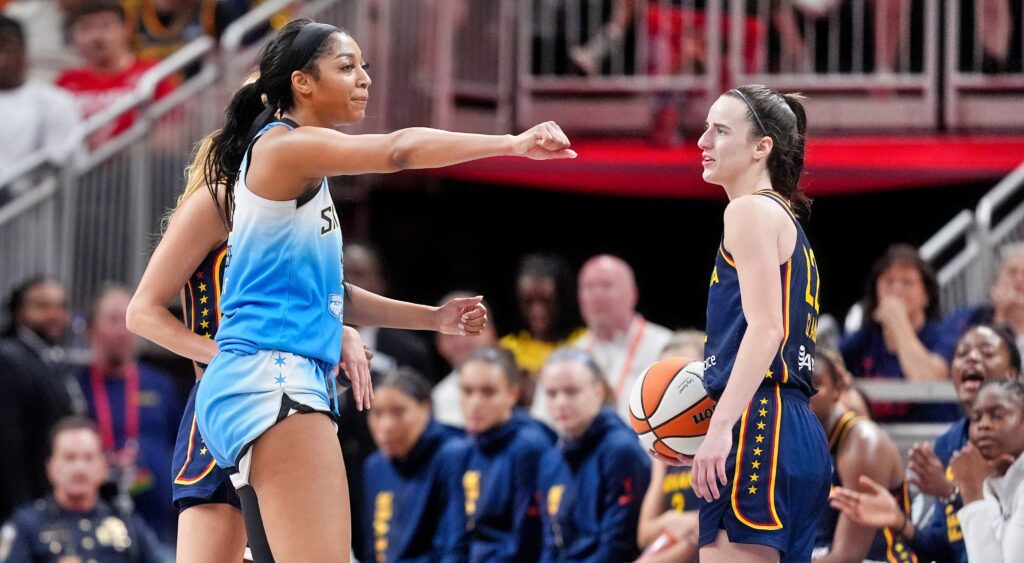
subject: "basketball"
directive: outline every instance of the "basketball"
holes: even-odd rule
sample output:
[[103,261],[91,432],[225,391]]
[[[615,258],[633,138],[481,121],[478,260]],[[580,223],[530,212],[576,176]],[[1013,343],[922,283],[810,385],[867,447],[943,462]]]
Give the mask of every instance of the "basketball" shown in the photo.
[[629,406],[631,424],[644,446],[664,455],[674,457],[678,454],[694,456],[707,433],[716,402],[708,396],[703,383],[703,362],[680,357],[671,357],[657,361],[645,370],[635,382],[631,390]]

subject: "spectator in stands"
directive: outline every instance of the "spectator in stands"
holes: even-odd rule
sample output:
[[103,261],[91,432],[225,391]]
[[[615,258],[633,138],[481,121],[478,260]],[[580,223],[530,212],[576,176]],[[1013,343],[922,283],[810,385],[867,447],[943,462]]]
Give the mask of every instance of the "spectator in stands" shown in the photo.
[[647,489],[650,477],[650,460],[640,446],[635,433],[609,408],[603,406],[606,388],[600,368],[584,351],[565,347],[551,355],[541,374],[541,385],[555,427],[560,437],[558,447],[547,452],[541,460],[539,479],[541,509],[544,537],[541,561],[547,563],[558,561],[631,561],[638,555],[637,530],[641,501]]
[[[935,441],[934,448],[919,446],[911,450],[909,464],[911,480],[925,494],[938,498],[926,522],[907,522],[896,500],[885,488],[866,477],[860,480],[860,492],[838,487],[833,494],[833,506],[857,524],[891,529],[909,540],[911,547],[921,561],[969,563],[956,511],[963,505],[960,493],[949,478],[949,464],[953,454],[967,445],[970,420],[966,415]],[[989,325],[980,325],[971,329],[959,339],[952,364],[952,380],[958,396],[966,411],[970,411],[978,395],[979,388],[987,381],[1016,380],[1021,372],[1021,357],[1008,331]]]
[[538,561],[541,545],[540,500],[537,495],[537,477],[541,456],[553,446],[554,436],[548,429],[516,407],[522,376],[510,352],[497,346],[477,349],[461,368],[459,374],[460,400],[469,438],[458,462],[465,521],[457,545],[458,560],[479,562],[492,561]]
[[1011,330],[1016,339],[1018,349],[1024,350],[1024,243],[1014,243],[1001,248],[1001,263],[994,283],[990,291],[990,303],[979,306],[967,306],[952,312],[946,317],[947,332],[954,334],[961,334],[970,326],[981,323],[998,323],[1006,326]]
[[363,476],[365,503],[363,529],[373,536],[363,543],[362,552],[357,554],[361,561],[439,561],[452,550],[464,520],[458,492],[460,485],[456,457],[459,450],[458,432],[435,421],[431,415],[430,384],[425,378],[408,368],[398,368],[376,381],[373,407],[369,412],[370,429],[379,450],[366,459]]
[[[894,245],[889,248],[873,266],[867,284],[863,307],[868,321],[859,331],[845,336],[840,345],[846,366],[856,378],[899,378],[914,381],[941,381],[949,378],[948,363],[952,355],[955,336],[950,337],[939,320],[940,308],[938,285],[934,272],[913,247],[906,245]],[[905,417],[911,410],[909,405],[872,404],[872,414],[879,419]],[[922,406],[915,409],[918,419],[943,420],[947,414],[942,406]]]
[[17,511],[0,532],[0,561],[13,563],[78,562],[87,560],[99,563],[157,563],[162,561],[153,534],[140,519],[124,515],[100,497],[100,487],[106,479],[107,473],[99,433],[92,422],[79,415],[61,420],[53,429],[47,464],[47,474],[53,486],[53,493]]
[[[778,32],[780,50],[778,68],[781,72],[826,72],[828,55],[834,55],[839,61],[839,71],[848,72],[855,68],[853,61],[874,53],[874,63],[868,62],[868,69],[881,74],[889,74],[901,70],[900,64],[911,69],[910,52],[900,50],[900,42],[912,32],[910,24],[911,0],[873,0],[869,9],[836,0],[797,0],[790,2],[773,2],[772,19]],[[832,40],[844,41],[848,33],[859,37],[864,35],[867,29],[873,29],[873,44],[867,46],[863,52],[853,53],[847,47],[830,46],[828,51],[821,51],[821,46]],[[862,22],[860,29],[849,26],[852,21]],[[806,43],[808,36],[818,44],[808,47]],[[870,13],[871,24],[863,24]],[[851,13],[862,8],[864,13]]]
[[68,12],[77,8],[84,0],[63,0],[51,1],[29,0],[15,0],[3,6],[0,2],[3,14],[20,22],[25,32],[28,63],[28,74],[30,78],[45,83],[51,83],[59,72],[78,63],[78,59],[73,50],[69,48],[66,34],[64,33],[66,16]]
[[[819,348],[814,365],[813,382],[818,391],[810,400],[810,406],[825,431],[833,460],[832,485],[856,489],[861,477],[865,476],[884,484],[889,493],[899,500],[899,506],[905,515],[909,515],[911,510],[909,489],[905,482],[903,465],[899,451],[892,440],[877,424],[849,409],[842,403],[845,381],[833,359],[837,356]],[[858,524],[833,508],[823,514],[818,523],[814,552],[815,560],[824,563],[838,563],[852,561],[912,560],[913,554],[899,534],[885,533],[872,527]]]
[[532,403],[537,375],[550,354],[557,348],[574,343],[586,332],[580,321],[576,306],[575,286],[571,269],[566,261],[559,256],[551,254],[529,254],[520,261],[516,279],[517,329],[500,340],[501,345],[512,351],[519,366],[526,371],[528,378],[524,383],[520,404],[528,406]]
[[4,331],[0,343],[0,450],[4,456],[4,463],[0,463],[0,518],[7,518],[16,505],[45,495],[48,486],[44,470],[49,429],[62,417],[84,409],[80,389],[64,361],[64,352],[60,345],[67,331],[70,319],[66,292],[61,284],[48,278],[33,278],[16,287],[8,301],[9,324]]
[[516,279],[517,329],[500,340],[501,345],[511,351],[520,367],[530,374],[538,374],[548,357],[555,349],[571,344],[585,333],[575,308],[576,299],[573,275],[567,262],[559,256],[551,254],[530,254],[520,260]]
[[960,70],[993,74],[1021,72],[1024,53],[1024,32],[1022,18],[1022,3],[1018,1],[1012,2],[1008,0],[977,0],[967,1],[961,0]]
[[[655,459],[652,463],[650,482],[642,503],[637,533],[638,546],[645,552],[641,560],[645,563],[696,563],[698,556],[699,524],[698,511],[701,504],[692,487],[691,466],[669,466]],[[705,334],[700,331],[692,329],[674,332],[660,357],[681,357],[702,360]]]
[[969,560],[990,563],[1006,563],[1019,560],[1024,550],[1024,447],[1024,385],[1020,381],[992,382],[984,385],[971,409],[970,444],[953,456],[950,465],[965,504],[958,514]]
[[[39,151],[45,151],[48,158],[56,163],[66,160],[75,147],[69,142],[70,134],[80,122],[73,100],[68,94],[51,85],[34,80],[26,80],[27,64],[25,35],[21,24],[6,16],[0,14],[0,117],[8,131],[17,131],[0,136],[0,170],[8,170],[14,164]],[[6,193],[0,191],[0,204],[5,199],[19,195],[34,186],[31,182],[10,186]]]
[[[433,388],[432,395],[435,417],[439,422],[461,428],[465,423],[460,403],[459,372],[464,363],[479,349],[490,347],[496,345],[496,331],[493,315],[488,308],[488,323],[479,335],[469,336],[449,335],[438,333],[435,338],[435,344],[439,353],[452,368],[452,371]],[[476,293],[456,291],[448,294],[439,301],[439,306],[453,299],[473,297]]]
[[628,414],[628,394],[635,379],[652,363],[657,360],[672,334],[668,329],[648,321],[635,311],[639,294],[632,268],[623,259],[610,255],[599,255],[588,260],[581,268],[578,285],[580,310],[588,328],[588,333],[576,342],[575,346],[589,353],[600,368],[612,390],[612,402],[618,405],[617,412],[625,419]]
[[[78,105],[79,113],[84,117],[89,117],[108,107],[119,98],[131,93],[144,73],[154,66],[155,62],[137,58],[131,48],[124,8],[115,0],[90,0],[71,14],[68,22],[75,47],[83,62],[82,66],[65,70],[57,77],[55,84],[72,93]],[[91,141],[95,145],[120,133],[130,127],[136,115],[132,112],[123,115],[95,134]],[[156,97],[164,96],[171,88],[170,82],[162,82],[157,88]]]
[[218,0],[125,0],[129,26],[132,31],[133,38],[132,43],[138,57],[146,59],[163,59],[196,38],[205,35],[218,38],[228,25],[243,14],[238,3]]
[[131,295],[125,287],[111,286],[98,294],[91,303],[87,318],[87,335],[91,349],[91,364],[77,374],[88,404],[90,417],[97,422],[104,452],[111,458],[115,479],[123,491],[131,494],[138,512],[155,530],[162,541],[170,546],[175,543],[177,515],[171,503],[170,469],[178,424],[184,407],[171,378],[153,367],[137,361],[135,335],[127,331],[125,318]]

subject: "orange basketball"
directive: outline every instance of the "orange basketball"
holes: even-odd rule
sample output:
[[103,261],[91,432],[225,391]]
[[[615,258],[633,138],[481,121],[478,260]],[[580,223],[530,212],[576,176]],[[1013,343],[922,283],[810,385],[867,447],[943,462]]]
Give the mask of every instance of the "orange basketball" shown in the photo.
[[703,362],[679,357],[661,359],[648,367],[635,382],[631,390],[629,406],[631,424],[644,446],[665,455],[674,457],[678,454],[695,455],[707,432],[716,404],[707,394],[703,381]]

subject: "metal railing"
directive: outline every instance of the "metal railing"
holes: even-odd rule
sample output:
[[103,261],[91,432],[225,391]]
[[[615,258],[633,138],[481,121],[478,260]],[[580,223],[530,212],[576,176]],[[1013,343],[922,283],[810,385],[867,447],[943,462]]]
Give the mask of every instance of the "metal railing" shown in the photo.
[[945,313],[974,300],[983,289],[984,280],[979,274],[977,266],[983,255],[981,242],[979,240],[974,214],[968,210],[962,210],[954,218],[925,242],[919,249],[921,256],[935,268],[940,288],[940,299]]
[[[67,284],[72,306],[80,309],[107,280],[132,285],[139,279],[159,235],[162,220],[172,208],[183,184],[183,172],[195,143],[219,125],[224,102],[252,66],[261,41],[249,46],[242,41],[269,27],[270,19],[285,10],[339,24],[350,20],[349,29],[366,28],[366,2],[323,0],[307,3],[269,2],[227,28],[221,48],[211,37],[197,38],[147,72],[131,91],[69,133],[72,144],[84,147],[93,134],[127,114],[133,114],[132,126],[90,151],[58,163],[42,150],[0,175],[0,194],[9,186],[18,186],[20,195],[0,208],[0,253],[5,267],[0,268],[0,294],[5,294],[27,277],[38,274],[55,275]],[[157,98],[157,86],[170,78],[188,76],[164,97]]]
[[[986,302],[1000,262],[999,250],[1008,244],[1024,241],[1024,162],[981,197],[975,210],[962,210],[919,248],[920,255],[936,269],[943,312],[947,313],[959,308]],[[864,312],[860,303],[852,306],[844,319],[844,331],[850,332],[858,329],[862,323]]]
[[[809,106],[810,122],[820,129],[936,128],[938,111],[938,90],[939,2],[920,0],[854,0],[833,4],[825,14],[796,9],[792,3],[758,0],[753,11],[757,20],[772,31],[752,38],[740,29],[741,21],[750,17],[746,0],[730,0],[731,35],[729,41],[730,67],[733,84],[764,83],[781,90],[811,92],[816,100]],[[746,72],[739,59],[751,40],[759,41],[754,50],[765,58],[758,72]]]
[[923,0],[854,0],[833,4],[827,13],[814,13],[777,0],[708,0],[700,9],[695,2],[684,0],[566,0],[561,2],[522,0],[520,4],[517,86],[517,121],[522,127],[556,111],[561,119],[583,128],[593,127],[592,111],[603,111],[604,127],[645,129],[653,102],[649,95],[638,101],[629,94],[684,94],[706,100],[734,84],[765,83],[779,89],[814,93],[811,122],[818,128],[870,129],[893,128],[932,129],[938,127],[940,18],[940,3]]
[[1024,27],[1024,11],[1019,0],[946,0],[945,75],[945,124],[951,128],[981,128],[996,129],[1019,128],[1024,125],[1021,97],[1024,93],[1024,42],[1021,31]]
[[[27,276],[40,273],[58,276],[67,283],[72,304],[80,308],[105,280],[133,284],[141,273],[163,214],[171,205],[180,186],[181,171],[194,140],[212,128],[211,114],[203,104],[184,104],[187,99],[204,96],[217,74],[207,61],[216,46],[212,38],[198,38],[148,71],[140,80],[136,88],[68,133],[72,144],[84,147],[88,138],[129,112],[134,117],[131,127],[91,151],[61,163],[33,157],[33,168],[21,171],[19,179],[8,177],[3,181],[8,184],[29,178],[34,187],[0,210],[0,245],[5,265],[0,276],[0,292],[5,293]],[[156,99],[157,84],[199,66],[198,72],[161,100]]]
[[[647,124],[652,102],[670,103],[671,96],[717,94],[722,82],[723,63],[723,2],[716,0],[708,1],[705,8],[699,9],[693,0],[668,0],[605,2],[601,0],[567,0],[563,2],[526,0],[519,2],[516,119],[522,127],[558,114],[561,122],[584,128],[643,130]],[[600,122],[593,120],[594,113],[602,115]],[[660,94],[662,99],[651,98],[650,94]]]

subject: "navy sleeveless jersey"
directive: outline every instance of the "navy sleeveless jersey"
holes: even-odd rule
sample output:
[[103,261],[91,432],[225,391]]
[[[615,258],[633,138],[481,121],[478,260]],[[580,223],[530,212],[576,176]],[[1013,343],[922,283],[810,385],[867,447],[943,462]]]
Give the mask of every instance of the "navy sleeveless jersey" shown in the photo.
[[699,510],[700,502],[692,487],[691,467],[685,467],[669,466],[661,485],[661,491],[663,500],[662,511],[673,510],[677,512],[682,512]]
[[227,253],[227,247],[226,242],[211,251],[192,275],[183,289],[183,305],[184,319],[186,326],[196,334],[212,339],[216,334],[220,321],[220,300],[223,283],[223,277]]
[[[877,532],[866,558],[873,561],[916,562],[917,558],[905,539],[887,527]],[[828,434],[830,451],[833,460],[832,487],[843,486],[839,474],[837,457],[851,429],[866,418],[847,411],[840,419]],[[840,515],[839,511],[828,506],[819,521],[815,547],[831,549],[835,532]],[[911,500],[908,485],[905,481],[889,490],[905,514],[911,514]]]
[[[810,396],[816,393],[812,381],[818,314],[818,299],[820,284],[814,253],[802,228],[786,200],[772,190],[760,190],[755,195],[770,198],[781,206],[792,219],[797,231],[795,247],[789,260],[780,267],[783,304],[784,335],[780,348],[764,377],[765,382],[795,388]],[[748,326],[742,308],[738,276],[735,261],[724,245],[724,238],[717,255],[711,279],[708,299],[704,381],[710,396],[716,400],[721,397],[733,367],[740,343]]]

